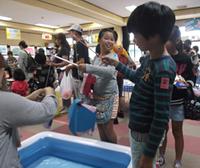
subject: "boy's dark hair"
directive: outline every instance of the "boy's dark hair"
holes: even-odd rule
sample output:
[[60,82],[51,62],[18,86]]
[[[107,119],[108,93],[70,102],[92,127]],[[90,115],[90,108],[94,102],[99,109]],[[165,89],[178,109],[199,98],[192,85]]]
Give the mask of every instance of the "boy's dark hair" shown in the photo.
[[8,51],[7,54],[8,55],[13,55],[13,52],[12,51]]
[[38,64],[43,65],[46,63],[46,56],[44,54],[40,53],[38,53],[37,55],[36,53],[35,60]]
[[5,60],[2,54],[0,52],[0,69],[5,68]]
[[114,31],[114,36],[116,42],[118,39],[118,35],[116,31]]
[[106,32],[110,32],[113,33],[114,38],[115,38],[114,31],[110,29],[104,28],[106,29],[102,29],[99,33],[98,40],[99,40],[103,37]]
[[196,52],[197,54],[199,50],[199,47],[197,46],[193,46],[193,48]]
[[45,54],[45,52],[43,48],[39,48],[38,51],[38,53]]
[[186,39],[184,43],[188,44],[186,45],[191,45],[192,44],[191,40],[187,39],[187,41]]
[[187,43],[184,43],[183,46],[186,51],[186,52],[190,52],[191,48],[190,47]]
[[27,48],[28,46],[25,41],[20,41],[19,46],[21,45],[23,48]]
[[151,37],[157,34],[159,35],[163,43],[167,42],[171,34],[175,21],[175,17],[174,13],[168,6],[162,5],[156,2],[147,2],[137,7],[131,14],[128,20],[127,25],[127,29],[129,33],[131,32],[135,34],[140,34],[147,40]]
[[24,73],[22,69],[19,68],[14,70],[14,74],[13,78],[17,81],[24,81],[26,78]]
[[[181,33],[179,27],[176,25],[174,25],[171,35],[169,39],[171,41],[175,43],[176,43],[176,40],[178,38],[182,39],[181,38]],[[181,39],[180,42],[177,44],[176,44],[176,48],[178,51],[182,51],[183,49],[183,44]]]

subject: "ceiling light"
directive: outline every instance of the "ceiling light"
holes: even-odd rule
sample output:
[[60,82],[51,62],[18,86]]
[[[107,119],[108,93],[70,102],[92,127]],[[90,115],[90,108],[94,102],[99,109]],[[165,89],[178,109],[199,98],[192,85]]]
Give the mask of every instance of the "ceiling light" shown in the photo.
[[130,6],[124,7],[131,12],[138,6],[133,5],[131,6]]
[[2,16],[0,16],[0,20],[5,20],[8,21],[13,19],[8,17]]
[[95,23],[92,27],[99,27],[103,26],[103,25]]
[[38,24],[34,24],[37,26],[50,28],[55,28],[55,29],[60,27],[48,25],[39,23]]

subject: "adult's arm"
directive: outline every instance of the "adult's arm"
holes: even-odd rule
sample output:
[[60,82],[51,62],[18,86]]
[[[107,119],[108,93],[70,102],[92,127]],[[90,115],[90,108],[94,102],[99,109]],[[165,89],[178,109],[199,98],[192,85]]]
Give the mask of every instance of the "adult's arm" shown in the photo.
[[49,89],[46,93],[46,95],[42,101],[40,102],[30,101],[35,97],[31,97],[32,94],[25,98],[16,94],[9,93],[5,94],[4,95],[4,99],[2,103],[7,104],[9,103],[7,102],[12,102],[12,104],[6,107],[5,106],[6,110],[4,109],[6,111],[3,115],[3,120],[4,126],[8,128],[19,127],[23,126],[41,124],[50,121],[54,116],[57,110],[57,99],[53,92]]

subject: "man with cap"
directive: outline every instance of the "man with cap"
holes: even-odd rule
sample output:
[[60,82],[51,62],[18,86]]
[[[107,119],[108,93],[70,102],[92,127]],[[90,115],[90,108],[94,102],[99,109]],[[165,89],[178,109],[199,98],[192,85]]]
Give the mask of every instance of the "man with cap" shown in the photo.
[[[85,43],[83,39],[82,38],[82,34],[83,30],[81,26],[78,24],[74,24],[76,25],[73,25],[66,31],[70,32],[71,37],[76,41],[75,48],[74,46],[74,51],[73,62],[77,64],[80,64],[85,63],[90,64],[88,52],[88,48],[85,46],[86,45]],[[83,76],[82,72],[78,70],[78,68],[74,65],[71,64],[66,67],[65,71],[68,72],[72,69],[72,74],[74,81],[74,87],[73,87],[75,95],[75,98],[83,98],[83,97],[80,92],[81,84],[82,84]],[[81,41],[81,42],[79,41],[80,39]],[[84,45],[81,43],[84,43]]]

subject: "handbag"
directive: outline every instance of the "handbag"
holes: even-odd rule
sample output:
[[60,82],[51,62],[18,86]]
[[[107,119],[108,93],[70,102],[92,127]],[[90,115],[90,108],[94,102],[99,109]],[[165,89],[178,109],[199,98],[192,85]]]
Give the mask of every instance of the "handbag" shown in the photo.
[[195,95],[193,89],[189,87],[188,89],[187,87],[187,96],[185,100],[184,101],[185,118],[185,119],[196,120],[198,120],[196,121],[200,120],[200,98],[196,96]]
[[97,110],[97,114],[96,121],[97,124],[103,124],[108,122],[111,118],[113,109],[115,94],[114,93],[109,97],[104,98],[102,97],[93,97],[95,96],[91,95],[92,96],[86,95],[84,101],[85,104],[89,104],[93,106],[96,106]]
[[75,135],[77,135],[76,132],[85,132],[89,130],[92,130],[90,131],[94,132],[96,116],[97,114],[96,108],[94,107],[83,104],[81,99],[75,99],[73,102],[72,106],[70,108],[68,116],[68,119],[70,119],[69,126],[70,131]]

